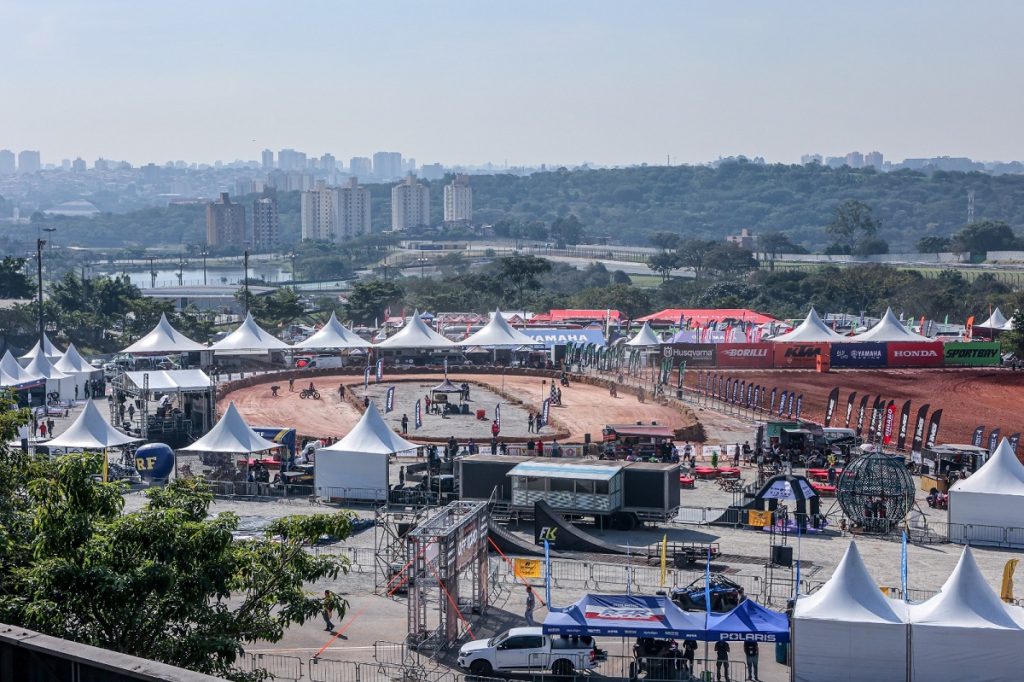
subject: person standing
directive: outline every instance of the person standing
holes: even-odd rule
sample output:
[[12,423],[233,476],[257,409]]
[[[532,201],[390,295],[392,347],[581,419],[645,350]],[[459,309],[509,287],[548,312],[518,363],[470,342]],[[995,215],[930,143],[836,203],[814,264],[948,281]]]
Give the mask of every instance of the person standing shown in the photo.
[[497,437],[491,437],[490,443],[491,455],[496,455],[498,448],[498,441]]
[[525,617],[528,626],[534,626],[535,622],[533,617],[533,613],[535,606],[535,598],[533,590],[530,585],[526,585],[527,594],[526,598]]
[[528,433],[533,433],[534,431],[535,418],[534,413],[530,410],[528,417]]
[[339,384],[339,385],[338,389],[339,399],[343,400],[344,398],[345,392],[345,388],[344,384]]
[[684,668],[692,677],[694,674],[694,668],[695,654],[698,647],[697,641],[693,639],[686,639],[683,644],[683,656]]
[[712,451],[711,460],[711,468],[717,468],[719,459],[718,453],[717,449]]
[[714,647],[716,655],[716,680],[721,681],[723,668],[725,673],[725,681],[730,682],[729,669],[729,655],[730,647],[727,641],[723,640],[719,640]]
[[490,428],[492,435],[496,440],[500,432],[500,427],[497,420],[493,420]]
[[39,425],[40,438],[45,439],[47,435],[47,426],[45,421]]
[[743,648],[746,659],[746,679],[751,680],[758,680],[758,668],[759,646],[756,641],[749,640],[744,642]]
[[290,377],[288,380],[289,392],[294,392],[294,377]]
[[544,457],[544,446],[542,440],[538,439],[536,445],[537,453],[538,457]]
[[408,424],[409,420],[407,414],[403,414],[401,421],[402,432],[403,436],[408,434]]
[[532,438],[527,441],[526,448],[528,456],[533,456],[535,449],[535,442]]
[[741,450],[741,446],[737,443],[734,448],[733,461],[733,467],[738,468],[740,464]]
[[324,631],[333,632],[335,627],[332,621],[333,609],[332,607],[334,598],[333,593],[329,590],[325,590],[324,595],[322,616],[325,623]]

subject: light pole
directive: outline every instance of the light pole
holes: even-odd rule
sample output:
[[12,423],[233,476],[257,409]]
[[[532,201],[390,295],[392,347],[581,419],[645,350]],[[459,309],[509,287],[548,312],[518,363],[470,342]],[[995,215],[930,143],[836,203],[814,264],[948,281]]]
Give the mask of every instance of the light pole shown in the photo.
[[244,288],[244,306],[246,315],[249,315],[249,289],[248,266],[249,253],[246,249],[243,254],[244,274],[244,278],[243,282]]
[[203,261],[203,280],[204,288],[207,284],[207,262],[208,250],[204,248],[200,253],[202,257]]
[[42,256],[42,251],[47,241],[41,238],[37,240],[37,264],[38,286],[37,290],[38,314],[38,334],[41,352],[45,352],[44,343],[44,325],[43,302]]

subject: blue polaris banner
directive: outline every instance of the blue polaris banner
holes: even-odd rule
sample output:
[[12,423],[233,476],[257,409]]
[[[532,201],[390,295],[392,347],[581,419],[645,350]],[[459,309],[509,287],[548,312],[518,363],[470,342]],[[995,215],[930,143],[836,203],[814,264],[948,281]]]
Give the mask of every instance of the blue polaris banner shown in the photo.
[[602,347],[606,344],[605,337],[601,330],[585,329],[563,329],[526,328],[519,330],[524,334],[550,347],[557,345],[565,345],[569,343],[580,344],[592,344]]
[[883,367],[887,365],[887,344],[880,342],[858,342],[856,343],[832,343],[830,354],[830,362],[832,367]]

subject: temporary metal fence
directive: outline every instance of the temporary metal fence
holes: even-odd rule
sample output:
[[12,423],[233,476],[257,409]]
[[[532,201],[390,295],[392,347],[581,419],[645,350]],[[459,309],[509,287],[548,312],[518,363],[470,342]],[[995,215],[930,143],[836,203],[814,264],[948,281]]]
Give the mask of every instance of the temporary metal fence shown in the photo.
[[244,671],[251,672],[258,670],[266,670],[269,674],[271,679],[297,682],[303,679],[303,662],[299,657],[286,655],[262,653],[247,654],[236,662],[237,666]]
[[308,679],[312,682],[457,682],[456,672],[439,668],[429,669],[417,666],[382,663],[363,663],[313,657],[307,663]]

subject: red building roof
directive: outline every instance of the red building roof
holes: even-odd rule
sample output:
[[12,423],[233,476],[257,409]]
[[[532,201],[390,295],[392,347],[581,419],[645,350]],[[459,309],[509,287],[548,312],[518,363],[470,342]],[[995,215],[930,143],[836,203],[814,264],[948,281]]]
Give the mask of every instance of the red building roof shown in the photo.
[[604,322],[609,318],[614,321],[619,321],[625,318],[619,310],[595,309],[556,309],[545,313],[535,315],[528,321],[532,324],[543,322],[547,323],[578,322],[582,323],[596,321]]
[[773,318],[749,309],[666,309],[644,317],[637,318],[636,322],[646,322],[678,325],[681,319],[686,320],[691,327],[695,325],[706,326],[709,322],[742,321],[758,324],[763,324],[777,321]]

